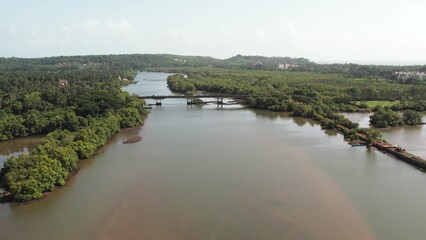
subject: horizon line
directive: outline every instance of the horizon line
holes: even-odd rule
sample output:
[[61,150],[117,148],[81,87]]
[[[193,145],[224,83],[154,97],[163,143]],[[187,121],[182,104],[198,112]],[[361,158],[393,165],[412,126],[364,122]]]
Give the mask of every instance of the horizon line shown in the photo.
[[82,57],[89,56],[98,56],[121,55],[170,55],[190,57],[208,57],[220,60],[224,60],[229,59],[233,57],[240,56],[253,56],[269,58],[287,58],[285,57],[296,59],[303,58],[317,64],[355,64],[364,65],[403,66],[411,66],[426,65],[426,60],[339,60],[317,59],[312,59],[308,57],[302,57],[280,56],[275,55],[273,56],[269,56],[254,54],[236,54],[226,58],[209,56],[207,55],[193,54],[186,54],[164,53],[105,53],[101,54],[85,54],[63,55],[52,55],[46,56],[28,57],[10,56],[8,57],[4,56],[0,56],[0,58],[10,59],[8,58],[29,59],[56,58],[57,57],[74,57],[78,56]]

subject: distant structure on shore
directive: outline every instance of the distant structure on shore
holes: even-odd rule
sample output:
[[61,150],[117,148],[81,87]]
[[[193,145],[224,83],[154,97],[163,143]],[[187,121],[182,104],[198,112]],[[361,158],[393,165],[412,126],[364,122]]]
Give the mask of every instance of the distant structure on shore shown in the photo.
[[282,63],[278,64],[278,69],[284,70],[288,70],[290,68],[298,68],[299,66],[300,65],[287,63],[281,64]]
[[65,79],[61,79],[58,81],[59,87],[63,88],[67,86],[68,86],[68,81]]
[[414,79],[422,80],[426,79],[426,73],[424,72],[395,72],[394,74],[397,78],[398,80],[403,79],[401,80],[406,80],[411,78]]

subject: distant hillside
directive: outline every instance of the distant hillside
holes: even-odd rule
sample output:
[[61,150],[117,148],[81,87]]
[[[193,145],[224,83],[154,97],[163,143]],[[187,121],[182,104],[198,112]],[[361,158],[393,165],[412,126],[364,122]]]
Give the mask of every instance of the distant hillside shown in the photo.
[[[426,66],[384,66],[370,65],[348,64],[317,64],[305,58],[277,57],[249,56],[237,55],[228,59],[223,60],[210,57],[200,56],[184,56],[168,54],[124,54],[122,55],[98,55],[76,56],[64,56],[41,58],[0,58],[0,71],[25,71],[29,70],[46,71],[76,70],[90,68],[90,69],[127,70],[143,70],[149,68],[157,68],[204,67],[223,68],[246,69],[268,70],[297,71],[340,74],[352,77],[363,78],[380,78],[387,79],[404,83],[407,81],[411,83],[424,83],[426,80]],[[399,76],[407,76],[402,78]]]
[[274,57],[252,56],[246,56],[238,55],[227,59],[222,62],[223,66],[227,66],[245,68],[249,68],[272,69],[277,69],[280,67],[285,68],[285,64],[287,64],[287,68],[303,66],[308,65],[313,63],[307,59],[303,58],[278,57]]
[[166,54],[127,54],[125,55],[98,55],[76,56],[64,56],[41,58],[0,58],[0,70],[27,70],[31,69],[44,70],[48,70],[60,68],[84,68],[90,66],[107,66],[111,68],[128,68],[138,70],[150,67],[212,67],[235,68],[242,68],[247,69],[251,68],[262,69],[278,69],[279,64],[290,64],[291,66],[312,64],[309,60],[302,58],[278,57],[246,56],[238,55],[224,60],[201,56],[185,56]]
[[27,70],[31,69],[44,70],[48,70],[62,68],[66,69],[75,68],[98,67],[107,67],[112,68],[141,70],[148,67],[179,67],[183,66],[188,67],[205,67],[213,65],[222,60],[218,60],[210,57],[194,56],[182,56],[166,54],[127,54],[123,55],[98,55],[76,56],[64,56],[41,58],[0,58],[0,70]]

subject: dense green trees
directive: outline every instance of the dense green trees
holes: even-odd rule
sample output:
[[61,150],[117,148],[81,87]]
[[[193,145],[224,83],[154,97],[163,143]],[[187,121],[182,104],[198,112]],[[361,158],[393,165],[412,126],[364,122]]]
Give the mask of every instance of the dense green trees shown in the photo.
[[[0,74],[0,82],[4,83],[0,88],[0,103],[1,107],[0,114],[0,141],[15,137],[45,134],[57,129],[63,129],[74,131],[87,125],[87,117],[99,117],[111,110],[118,111],[125,108],[135,108],[139,114],[143,114],[143,105],[134,100],[130,95],[120,90],[121,86],[131,82],[119,80],[125,77],[132,78],[127,70],[106,70],[102,71],[96,70],[96,64],[94,68],[78,69],[61,69],[61,71],[41,72],[37,70],[20,71],[6,71]],[[58,86],[58,79],[63,76],[68,78],[68,85],[64,87]],[[140,121],[133,119],[128,123],[122,126],[128,126]],[[121,113],[128,120],[128,116]]]
[[6,161],[3,169],[5,178],[6,187],[13,195],[16,200],[27,201],[41,197],[43,192],[49,191],[53,191],[55,185],[65,185],[65,178],[68,172],[64,169],[59,161],[51,158],[46,155],[41,155],[31,154],[29,155],[25,154],[18,157],[13,157]]
[[25,136],[27,135],[25,126],[23,124],[23,118],[19,115],[17,116],[9,114],[1,114],[0,117],[0,140],[6,140],[10,138],[21,136]]
[[119,130],[120,126],[129,127],[137,125],[141,123],[141,118],[137,109],[133,108],[123,108],[116,114],[109,112],[104,116],[97,118],[90,118],[88,127],[80,127],[77,131],[59,130],[52,132],[29,154],[24,154],[17,157],[12,157],[6,161],[0,175],[3,176],[3,184],[6,190],[10,191],[16,200],[23,201],[27,201],[41,197],[43,192],[49,191],[53,191],[55,186],[60,186],[64,185],[66,177],[69,173],[76,170],[78,160],[91,157],[97,149],[106,143],[107,139]]
[[391,127],[401,125],[403,125],[402,117],[399,113],[395,112],[388,108],[381,108],[376,112],[372,115],[370,117],[370,124],[380,128],[385,128],[391,126]]
[[[187,79],[180,75],[170,76],[168,80],[169,86],[173,91],[185,92],[194,89],[215,92],[233,94],[252,95],[246,100],[249,106],[258,109],[264,109],[272,111],[292,111],[293,115],[316,119],[323,127],[330,128],[337,123],[350,128],[357,127],[352,122],[339,116],[336,112],[341,111],[348,112],[365,111],[368,106],[360,106],[352,103],[353,99],[374,100],[387,99],[391,100],[398,99],[402,100],[391,107],[395,110],[411,109],[419,111],[426,109],[426,101],[409,101],[400,97],[407,95],[414,96],[418,99],[426,98],[426,88],[422,86],[413,87],[406,85],[397,84],[382,80],[353,79],[333,74],[290,72],[261,71],[222,70],[216,69],[187,69],[181,72],[188,75]],[[403,124],[403,120],[399,114],[389,109],[372,109],[379,112],[372,116],[371,124],[380,127],[394,126]]]
[[316,112],[315,111],[310,105],[297,105],[293,110],[293,116],[301,117],[312,118],[314,117]]
[[190,82],[184,80],[184,76],[179,74],[174,74],[176,75],[172,75],[167,78],[167,83],[169,87],[175,91],[179,92],[188,93],[194,91],[196,88],[194,84]]
[[[257,109],[263,109],[273,111],[292,111],[294,116],[306,117],[315,119],[325,128],[332,129],[338,124],[350,128],[356,128],[358,125],[336,113],[340,110],[349,110],[354,111],[358,108],[346,100],[342,100],[345,93],[339,88],[325,83],[331,81],[325,76],[320,74],[315,75],[295,73],[282,73],[259,71],[216,70],[206,69],[197,70],[191,69],[185,72],[189,77],[185,78],[181,75],[173,75],[168,78],[169,87],[174,91],[184,92],[194,89],[208,91],[231,94],[250,95],[247,99],[247,105]],[[329,76],[328,77],[334,78],[337,76]]]
[[416,111],[421,112],[426,110],[426,101],[407,101],[406,99],[402,99],[404,100],[400,102],[391,106],[391,109],[395,111],[406,110],[412,110]]
[[404,111],[402,118],[403,122],[407,125],[419,125],[423,123],[422,120],[422,116],[420,113],[410,110]]
[[365,135],[367,138],[367,144],[373,144],[375,140],[380,139],[381,139],[382,135],[380,131],[376,129],[372,128],[359,128],[355,130],[360,133]]
[[[10,192],[15,200],[26,201],[41,197],[43,192],[53,191],[55,187],[64,185],[67,175],[77,169],[78,160],[91,157],[99,147],[103,146],[110,137],[122,127],[132,127],[142,123],[142,115],[146,114],[143,101],[136,98],[121,90],[122,85],[132,83],[121,79],[127,78],[132,79],[135,73],[129,70],[116,68],[106,69],[95,64],[83,68],[76,65],[74,67],[44,66],[50,71],[41,71],[37,69],[37,64],[32,65],[32,60],[19,62],[21,66],[6,66],[1,64],[7,62],[0,60],[0,69],[5,69],[0,75],[0,140],[6,140],[14,137],[27,136],[38,134],[48,134],[41,143],[29,154],[25,154],[8,159],[0,173],[0,181],[4,189]],[[63,77],[69,81],[66,86],[60,86],[57,81]]]
[[387,108],[381,108],[371,116],[370,117],[370,124],[371,124],[377,127],[382,128],[391,127],[405,124],[408,125],[418,125],[422,124],[422,116],[420,113],[410,110],[405,111],[402,115],[386,107]]

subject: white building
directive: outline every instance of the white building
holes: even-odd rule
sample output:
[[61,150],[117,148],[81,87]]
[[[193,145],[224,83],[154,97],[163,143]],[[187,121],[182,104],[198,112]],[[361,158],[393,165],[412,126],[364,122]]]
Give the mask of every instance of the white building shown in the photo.
[[396,72],[393,74],[397,76],[397,79],[404,79],[413,78],[417,79],[422,80],[426,79],[426,73],[424,72]]
[[298,68],[299,66],[299,65],[287,63],[283,64],[278,64],[278,68],[284,70],[288,70],[290,68]]

